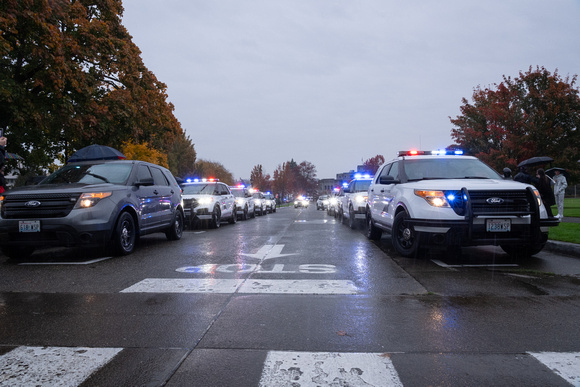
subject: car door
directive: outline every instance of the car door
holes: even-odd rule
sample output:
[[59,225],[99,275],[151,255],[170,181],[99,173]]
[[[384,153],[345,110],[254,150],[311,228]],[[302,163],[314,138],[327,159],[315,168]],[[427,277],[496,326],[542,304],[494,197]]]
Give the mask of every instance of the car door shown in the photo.
[[137,184],[135,193],[139,202],[139,212],[140,228],[144,230],[155,226],[155,214],[157,211],[159,201],[157,188],[155,187],[153,176],[148,166],[144,164],[137,164],[137,182],[142,184]]
[[228,187],[224,184],[219,183],[219,187],[222,205],[222,214],[225,216],[231,216],[235,210],[235,200]]
[[153,166],[149,166],[151,172],[155,183],[154,193],[157,201],[158,201],[154,216],[153,225],[156,226],[162,226],[172,224],[174,208],[173,206],[172,199],[175,193],[175,189],[170,184],[167,178],[161,169]]
[[384,182],[389,181],[386,179],[395,180],[399,180],[399,161],[394,162],[386,165],[375,175],[373,183],[370,188],[368,198],[369,206],[372,212],[372,217],[375,222],[383,224],[391,224],[392,222],[393,214],[390,213],[389,208],[393,199],[393,195],[392,190],[395,184],[385,184]]

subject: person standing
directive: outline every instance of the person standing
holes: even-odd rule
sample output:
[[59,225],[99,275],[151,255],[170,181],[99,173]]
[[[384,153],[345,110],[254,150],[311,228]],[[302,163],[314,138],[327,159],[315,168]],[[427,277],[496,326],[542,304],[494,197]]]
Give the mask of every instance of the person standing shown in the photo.
[[7,144],[7,138],[3,136],[1,137],[0,138],[0,167],[4,165],[6,152],[5,148]]
[[537,180],[536,187],[540,194],[548,215],[549,217],[553,217],[551,206],[555,204],[554,192],[552,188],[552,180],[546,175],[544,170],[541,168],[537,170],[536,176]]
[[565,191],[567,187],[567,182],[566,177],[562,174],[560,170],[556,169],[554,171],[554,175],[553,179],[555,183],[554,187],[554,191],[555,201],[557,206],[558,212],[557,216],[560,220],[563,219],[563,209],[564,203]]

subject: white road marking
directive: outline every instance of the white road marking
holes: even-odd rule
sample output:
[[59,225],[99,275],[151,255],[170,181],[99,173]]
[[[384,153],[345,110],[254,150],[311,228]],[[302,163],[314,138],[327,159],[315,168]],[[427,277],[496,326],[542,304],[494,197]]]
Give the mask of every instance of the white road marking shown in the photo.
[[431,261],[439,266],[446,268],[450,268],[469,267],[517,267],[520,265],[516,264],[470,264],[450,265],[445,263],[439,260],[431,260]]
[[77,262],[73,261],[69,262],[41,262],[43,261],[37,262],[22,262],[17,264],[20,265],[86,265],[95,263],[103,261],[110,259],[112,259],[112,257],[102,257],[104,258],[100,258],[88,261],[81,261]]
[[18,347],[0,357],[0,386],[78,386],[93,373],[106,364],[120,352],[123,348],[83,348],[53,347]]
[[378,386],[403,386],[388,354],[372,353],[329,353],[293,352],[271,351],[267,355],[259,385],[264,387],[287,386]]
[[296,253],[282,254],[281,252],[285,245],[265,245],[260,248],[257,253],[253,254],[243,253],[240,254],[242,255],[262,260],[270,259],[288,256],[297,255]]
[[572,353],[544,352],[532,353],[534,352],[528,352],[555,373],[563,378],[573,386],[580,387],[580,352]]
[[121,291],[121,293],[220,293],[225,294],[237,292],[247,294],[253,293],[270,294],[282,294],[337,295],[352,295],[357,294],[357,289],[352,281],[344,280],[277,280],[209,279],[173,279],[149,278],[141,281]]
[[258,264],[247,264],[226,264],[222,265],[214,264],[208,264],[197,266],[189,266],[177,268],[176,271],[179,272],[195,274],[226,273],[234,273],[238,274],[247,273],[260,273],[293,274],[297,273],[308,274],[332,274],[337,272],[336,266],[324,264],[309,264],[295,265],[275,264],[270,267],[264,267]]

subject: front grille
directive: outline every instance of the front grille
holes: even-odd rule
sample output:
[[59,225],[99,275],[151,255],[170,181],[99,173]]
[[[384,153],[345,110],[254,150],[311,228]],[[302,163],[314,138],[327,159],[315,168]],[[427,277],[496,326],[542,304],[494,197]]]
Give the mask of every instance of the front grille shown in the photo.
[[[59,218],[66,217],[72,209],[80,196],[80,193],[65,194],[63,193],[54,193],[52,194],[20,194],[6,195],[2,204],[1,214],[4,219],[27,219],[50,218]],[[33,206],[29,205],[32,202],[39,202],[41,205]]]
[[193,209],[199,206],[197,199],[193,198],[189,198],[187,199],[183,199],[184,207],[185,208],[189,208]]
[[525,190],[517,190],[513,191],[469,191],[472,214],[476,216],[481,215],[492,215],[513,214],[526,215],[532,213],[532,207],[530,203],[530,198]]

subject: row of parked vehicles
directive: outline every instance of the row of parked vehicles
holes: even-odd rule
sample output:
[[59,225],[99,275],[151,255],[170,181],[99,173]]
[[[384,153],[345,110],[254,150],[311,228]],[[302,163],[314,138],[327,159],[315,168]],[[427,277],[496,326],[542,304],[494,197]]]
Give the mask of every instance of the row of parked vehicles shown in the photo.
[[379,240],[383,233],[388,233],[395,249],[401,256],[414,257],[421,250],[435,248],[455,252],[462,246],[493,245],[499,246],[507,253],[516,257],[527,258],[541,251],[547,242],[549,227],[558,226],[558,219],[548,215],[540,194],[534,186],[506,179],[476,157],[464,155],[460,150],[440,150],[436,151],[401,151],[396,158],[382,165],[371,179],[357,178],[341,189],[336,196],[326,198],[322,208],[353,228],[359,223],[364,224],[367,237],[372,240]]
[[239,220],[245,220],[256,217],[256,215],[263,216],[269,213],[276,212],[276,198],[272,194],[253,190],[243,186],[228,186],[223,183],[212,180],[203,179],[190,182],[186,182],[181,185],[183,192],[183,203],[186,222],[190,228],[203,227],[219,228],[222,220],[226,220],[230,223],[235,223]]
[[36,249],[46,247],[111,246],[117,255],[132,254],[140,236],[161,232],[170,240],[179,240],[182,236],[185,225],[193,226],[199,224],[217,228],[223,219],[232,222],[276,211],[276,203],[272,195],[236,187],[231,189],[225,183],[204,181],[179,184],[168,169],[148,162],[117,159],[84,160],[67,164],[36,185],[20,187],[9,190],[0,195],[0,248],[6,256],[16,259],[28,258]]

